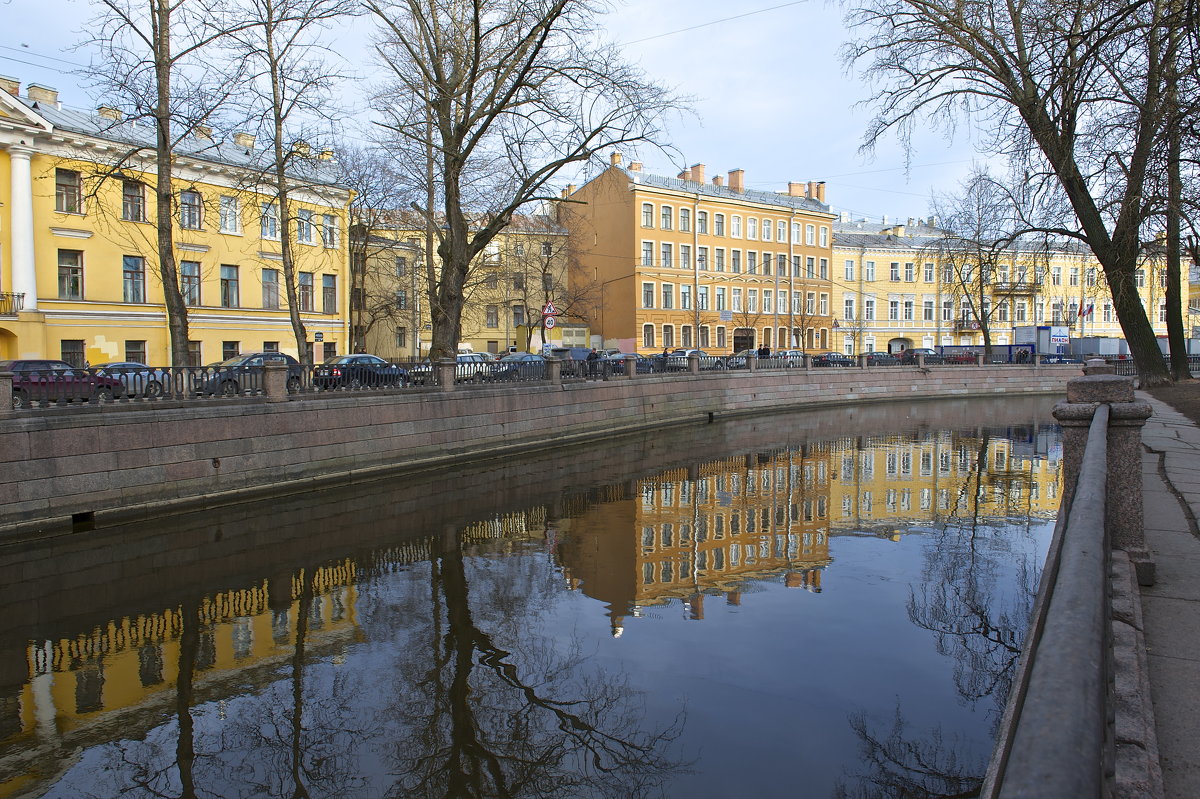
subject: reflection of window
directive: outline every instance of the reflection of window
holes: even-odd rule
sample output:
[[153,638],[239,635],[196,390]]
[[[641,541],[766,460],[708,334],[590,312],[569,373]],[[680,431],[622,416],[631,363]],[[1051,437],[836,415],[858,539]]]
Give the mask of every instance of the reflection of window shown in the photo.
[[90,662],[85,664],[72,663],[76,682],[75,690],[76,708],[77,713],[97,712],[103,708],[102,694],[104,678],[99,662]]
[[143,646],[138,650],[139,666],[139,676],[142,686],[147,687],[163,683],[163,657],[160,645],[156,644],[148,644]]
[[56,211],[67,213],[82,213],[82,195],[81,176],[78,171],[62,169],[56,169],[55,186]]

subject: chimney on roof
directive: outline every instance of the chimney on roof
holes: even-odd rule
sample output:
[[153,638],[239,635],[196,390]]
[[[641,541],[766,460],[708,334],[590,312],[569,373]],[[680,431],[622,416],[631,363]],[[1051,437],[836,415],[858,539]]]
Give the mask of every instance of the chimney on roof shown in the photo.
[[9,93],[10,95],[19,97],[20,81],[16,79],[5,76],[0,76],[0,90]]
[[311,147],[306,141],[298,140],[293,143],[293,152],[303,157],[310,157],[311,153]]
[[118,122],[122,120],[123,116],[121,111],[111,106],[104,105],[97,107],[97,114],[101,117]]
[[686,181],[690,181],[692,178],[690,169],[685,169],[678,174],[678,179]]
[[235,144],[246,149],[254,149],[256,137],[252,134],[241,132],[236,132],[233,137]]
[[27,87],[27,100],[41,104],[48,104],[55,108],[58,108],[58,92],[56,89],[38,84],[30,83]]
[[889,234],[896,238],[903,238],[905,235],[905,225],[901,224],[897,224],[888,230]]
[[936,227],[938,222],[937,217],[931,214],[927,221],[927,225],[930,227]]
[[622,153],[618,151],[613,151],[610,155],[610,164],[613,166],[620,166],[622,162]]
[[630,163],[629,168],[631,172],[642,172],[642,163],[634,161]]
[[724,186],[725,181],[724,176],[720,175],[714,176],[712,181],[713,185],[719,188]]
[[805,196],[804,191],[804,184],[797,182],[788,182],[788,196],[795,197]]
[[883,215],[881,219],[882,219],[882,225],[886,226],[887,224],[888,226],[888,219],[887,215]]
[[909,217],[906,222],[907,226],[913,226],[914,224],[914,218]]
[[826,185],[826,181],[820,181],[816,183],[816,198],[818,202],[825,203],[826,201],[826,192],[825,194]]
[[839,214],[839,222],[844,223],[850,223],[850,216],[849,212],[844,211]]
[[805,193],[805,197],[809,199],[816,199],[816,185],[814,181],[808,181],[806,185]]
[[731,190],[739,193],[744,192],[744,169],[731,169],[728,174],[728,183]]
[[568,196],[576,192],[577,187],[576,184],[568,184],[566,188],[567,196]]
[[692,165],[690,170],[691,174],[691,179],[696,182],[703,184],[705,181],[705,172],[706,166],[702,163]]
[[318,160],[326,161],[330,161],[334,159],[334,150],[330,149],[323,149],[319,151],[317,156]]
[[196,125],[193,129],[193,133],[196,138],[208,141],[212,141],[212,134],[213,130],[210,126],[200,125]]

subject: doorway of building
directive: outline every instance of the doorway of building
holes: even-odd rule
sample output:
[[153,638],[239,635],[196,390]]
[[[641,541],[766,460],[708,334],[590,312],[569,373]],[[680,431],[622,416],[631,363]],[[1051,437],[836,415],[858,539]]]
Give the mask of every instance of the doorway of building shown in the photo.
[[733,352],[739,352],[743,350],[755,348],[755,330],[748,328],[735,328],[733,332]]
[[911,339],[903,338],[894,338],[889,340],[887,348],[887,351],[892,354],[898,354],[913,347],[913,343]]

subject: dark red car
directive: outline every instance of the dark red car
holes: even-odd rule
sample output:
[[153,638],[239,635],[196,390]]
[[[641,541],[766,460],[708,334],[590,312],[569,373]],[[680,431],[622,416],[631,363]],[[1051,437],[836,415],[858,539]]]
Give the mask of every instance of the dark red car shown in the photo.
[[35,403],[71,401],[110,400],[123,395],[124,387],[118,378],[99,375],[91,370],[75,368],[64,361],[41,359],[0,360],[0,372],[13,372],[12,408],[28,407]]

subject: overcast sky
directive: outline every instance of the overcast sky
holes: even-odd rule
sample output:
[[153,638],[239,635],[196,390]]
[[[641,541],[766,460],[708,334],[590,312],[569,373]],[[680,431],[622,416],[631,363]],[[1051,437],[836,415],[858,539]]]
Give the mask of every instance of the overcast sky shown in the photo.
[[[931,192],[954,192],[977,155],[963,131],[953,145],[933,134],[919,141],[907,173],[901,148],[892,140],[869,158],[858,152],[870,110],[856,106],[868,93],[864,84],[844,69],[839,50],[847,37],[840,8],[820,2],[780,2],[776,0],[643,0],[622,5],[605,19],[613,40],[652,76],[693,99],[696,115],[670,123],[670,141],[680,154],[678,162],[652,150],[639,154],[648,171],[673,177],[684,164],[705,163],[708,177],[742,167],[748,187],[769,191],[786,189],[788,181],[826,180],[828,201],[835,209],[873,220],[926,216]],[[0,74],[57,88],[64,106],[93,109],[98,103],[83,87],[87,82],[72,72],[89,61],[89,53],[75,49],[94,10],[91,0],[0,0]],[[367,41],[361,22],[358,29],[339,33],[336,47],[344,54],[365,52]],[[370,65],[352,60],[351,64],[369,79]]]

